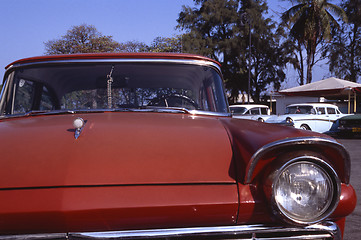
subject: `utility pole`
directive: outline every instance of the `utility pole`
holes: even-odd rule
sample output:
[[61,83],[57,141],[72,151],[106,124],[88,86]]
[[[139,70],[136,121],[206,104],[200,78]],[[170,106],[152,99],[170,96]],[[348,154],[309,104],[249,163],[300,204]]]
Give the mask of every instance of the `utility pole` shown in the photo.
[[248,90],[247,103],[250,104],[250,98],[251,80],[251,20],[249,16],[250,15],[245,12],[241,14],[241,23],[244,27],[248,22],[249,28],[249,50],[248,67]]

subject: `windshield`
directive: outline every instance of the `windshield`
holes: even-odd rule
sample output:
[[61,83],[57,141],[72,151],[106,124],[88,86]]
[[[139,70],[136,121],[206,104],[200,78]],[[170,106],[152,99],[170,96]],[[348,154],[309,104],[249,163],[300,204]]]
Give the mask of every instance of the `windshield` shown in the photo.
[[316,114],[316,113],[313,107],[311,106],[291,106],[286,108],[285,114]]
[[166,108],[183,108],[189,110],[196,110],[223,113],[227,113],[228,109],[223,89],[221,77],[215,69],[205,66],[175,63],[134,63],[127,62],[121,63],[57,64],[52,65],[21,68],[17,68],[14,73],[14,77],[8,93],[8,100],[2,108],[2,112],[6,114],[23,114],[30,111],[75,110],[110,109],[117,109]]

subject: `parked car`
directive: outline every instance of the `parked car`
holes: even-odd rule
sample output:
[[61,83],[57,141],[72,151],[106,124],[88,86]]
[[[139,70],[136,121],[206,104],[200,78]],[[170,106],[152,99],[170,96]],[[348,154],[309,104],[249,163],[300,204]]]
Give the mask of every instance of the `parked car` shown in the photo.
[[300,129],[309,130],[322,133],[327,133],[331,128],[335,121],[340,118],[347,115],[340,112],[337,106],[332,104],[326,103],[303,103],[299,104],[292,104],[287,106],[286,110],[284,115],[278,115],[273,116],[266,121],[269,123],[274,123],[286,125],[293,126]]
[[361,114],[352,114],[338,119],[335,131],[336,135],[340,137],[357,137],[361,136]]
[[0,121],[0,239],[239,239],[341,239],[346,216],[355,209],[356,195],[350,183],[350,158],[345,148],[331,137],[313,132],[253,121],[232,118],[224,93],[219,63],[208,58],[185,54],[109,53],[44,56],[17,60],[6,67],[0,103],[1,114]]
[[234,118],[257,120],[263,122],[269,118],[271,116],[269,107],[265,105],[249,104],[242,104],[238,105],[232,105],[230,106],[230,110]]

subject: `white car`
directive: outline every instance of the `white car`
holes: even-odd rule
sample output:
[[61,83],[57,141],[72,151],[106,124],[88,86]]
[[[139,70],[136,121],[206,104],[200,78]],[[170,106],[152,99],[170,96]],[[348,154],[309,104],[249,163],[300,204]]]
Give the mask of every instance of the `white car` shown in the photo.
[[269,107],[265,105],[246,104],[243,104],[239,105],[231,105],[230,108],[232,115],[235,118],[247,119],[256,120],[263,122],[267,120],[267,119],[271,117]]
[[274,116],[268,119],[266,122],[271,123],[275,123],[293,126],[297,128],[323,133],[328,132],[331,128],[334,122],[338,119],[349,114],[342,114],[336,105],[324,103],[303,103],[301,104],[292,104],[287,106],[286,110],[284,115]]

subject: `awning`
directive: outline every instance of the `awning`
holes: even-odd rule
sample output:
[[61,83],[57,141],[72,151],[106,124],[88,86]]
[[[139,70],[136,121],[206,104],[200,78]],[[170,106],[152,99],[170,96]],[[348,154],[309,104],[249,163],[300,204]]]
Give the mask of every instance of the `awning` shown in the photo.
[[278,92],[283,95],[294,96],[321,96],[325,97],[330,96],[338,96],[336,95],[346,96],[350,94],[350,92],[361,92],[361,84],[345,80],[340,79],[333,77],[296,87],[282,90]]

